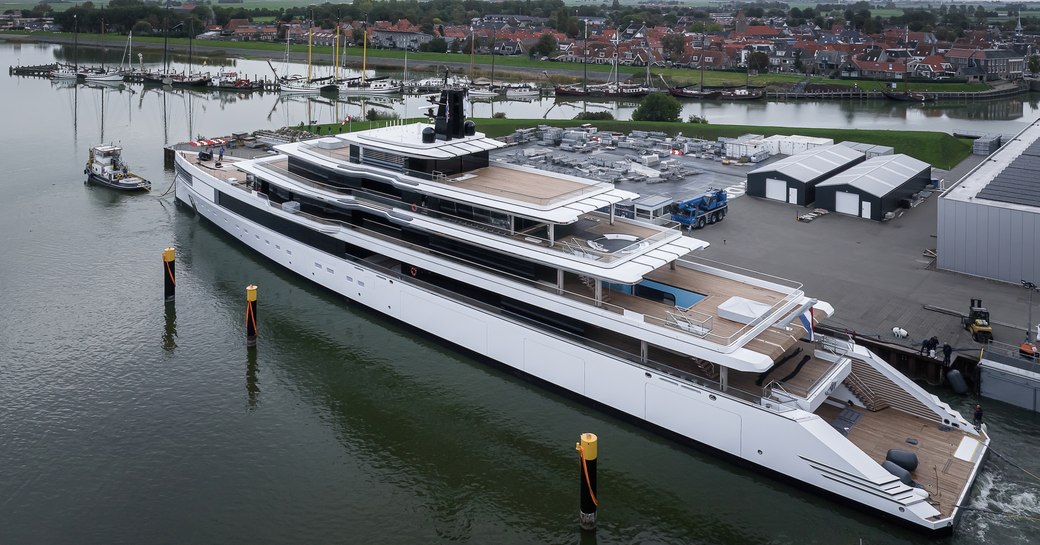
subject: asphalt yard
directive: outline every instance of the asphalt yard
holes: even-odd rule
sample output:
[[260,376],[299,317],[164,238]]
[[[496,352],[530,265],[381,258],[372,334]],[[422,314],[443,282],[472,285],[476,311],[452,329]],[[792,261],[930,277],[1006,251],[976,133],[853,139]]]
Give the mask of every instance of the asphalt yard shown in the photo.
[[[935,269],[935,260],[925,253],[936,248],[936,221],[938,192],[934,192],[917,207],[900,211],[894,219],[882,223],[830,212],[807,223],[796,219],[812,209],[748,196],[732,199],[726,221],[695,231],[691,235],[712,243],[700,256],[801,282],[807,295],[832,303],[836,312],[824,324],[918,348],[923,340],[935,335],[941,344],[948,341],[957,351],[976,355],[980,347],[961,326],[960,318],[925,306],[966,314],[971,298],[980,298],[990,310],[996,341],[1016,345],[1023,339],[1027,317],[1027,293],[1022,287]],[[933,177],[956,180],[984,158],[973,155],[950,172],[934,171]],[[907,330],[907,339],[897,339],[891,331],[894,326]]]
[[[689,234],[712,243],[700,256],[803,283],[806,294],[831,303],[837,311],[824,324],[919,349],[922,340],[934,336],[965,354],[977,355],[980,347],[963,328],[958,313],[966,313],[971,298],[980,298],[990,310],[996,341],[1016,345],[1023,339],[1027,317],[1027,294],[1022,287],[935,269],[935,259],[928,254],[936,248],[937,191],[913,208],[899,211],[894,219],[882,223],[830,212],[807,223],[797,219],[813,209],[743,195],[747,172],[769,162],[752,165],[723,165],[720,161],[689,155],[669,158],[687,174],[682,177],[621,179],[614,184],[619,188],[645,195],[666,195],[678,200],[703,193],[709,188],[725,188],[732,199],[726,220]],[[551,165],[560,171],[583,175],[574,169],[596,160],[602,163],[625,159],[631,150],[596,150],[590,153],[575,153],[529,143],[518,149],[541,149],[549,155],[568,158],[571,168],[564,164]],[[950,171],[934,170],[932,176],[954,182],[985,158],[972,156]],[[907,330],[907,338],[896,338],[891,331],[895,327]]]

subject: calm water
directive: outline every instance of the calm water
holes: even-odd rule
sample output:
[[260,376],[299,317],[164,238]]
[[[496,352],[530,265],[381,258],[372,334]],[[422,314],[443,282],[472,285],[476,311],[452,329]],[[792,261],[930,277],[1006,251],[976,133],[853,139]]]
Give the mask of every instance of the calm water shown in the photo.
[[[68,543],[619,543],[789,544],[931,543],[916,534],[686,448],[459,354],[286,274],[177,207],[165,192],[172,178],[162,170],[161,145],[166,141],[299,123],[308,105],[276,101],[274,94],[248,98],[55,86],[46,80],[0,76],[0,94],[5,102],[0,142],[5,169],[0,215],[0,539],[3,544]],[[993,459],[979,480],[960,528],[951,544],[1025,543],[1037,532],[1040,507],[1036,482],[1002,459]],[[105,105],[105,139],[122,143],[128,163],[155,184],[151,195],[125,196],[82,184],[87,148],[101,140],[101,105]],[[584,430],[601,435],[600,527],[593,538],[577,531],[577,464],[573,443]],[[986,407],[996,448],[1037,474],[1037,416],[991,402]],[[160,251],[171,244],[179,251],[176,315],[163,315]],[[245,350],[243,336],[244,286],[260,285],[260,338],[255,353]],[[52,62],[55,48],[0,45],[3,64]],[[973,401],[940,392],[964,412]],[[783,118],[763,117],[762,124],[784,124]]]

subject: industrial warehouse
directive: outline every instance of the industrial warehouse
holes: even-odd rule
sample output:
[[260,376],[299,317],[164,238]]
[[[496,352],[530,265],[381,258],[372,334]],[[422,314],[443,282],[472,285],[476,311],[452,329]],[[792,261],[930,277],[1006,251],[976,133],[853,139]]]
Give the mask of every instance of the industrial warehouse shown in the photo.
[[897,209],[910,207],[918,193],[931,183],[931,166],[924,162],[902,154],[876,156],[816,185],[816,205],[827,210],[879,221],[893,217]]
[[815,148],[788,157],[749,172],[747,176],[747,194],[750,195],[804,206],[812,203],[816,200],[815,191],[817,184],[865,160],[865,154],[848,146],[836,145]]
[[1013,283],[1025,280],[1036,282],[1040,279],[1040,189],[1040,121],[1035,121],[959,181],[944,191],[938,200],[937,231],[937,266],[942,269]]

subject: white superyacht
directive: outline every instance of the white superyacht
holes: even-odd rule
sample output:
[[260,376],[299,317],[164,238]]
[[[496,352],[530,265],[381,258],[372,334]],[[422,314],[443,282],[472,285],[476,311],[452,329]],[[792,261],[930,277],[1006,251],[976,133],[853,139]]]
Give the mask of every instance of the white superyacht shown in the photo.
[[869,351],[846,340],[813,333],[814,324],[835,312],[830,305],[807,296],[799,283],[695,257],[708,244],[674,229],[617,216],[614,205],[636,196],[604,182],[492,161],[490,152],[506,145],[483,135],[464,116],[465,90],[444,90],[431,123],[396,125],[277,146],[278,154],[249,160],[226,157],[220,165],[189,151],[176,152],[176,197],[197,213],[274,262],[356,302],[513,369],[754,467],[929,531],[947,532],[953,529],[988,450],[990,437]]

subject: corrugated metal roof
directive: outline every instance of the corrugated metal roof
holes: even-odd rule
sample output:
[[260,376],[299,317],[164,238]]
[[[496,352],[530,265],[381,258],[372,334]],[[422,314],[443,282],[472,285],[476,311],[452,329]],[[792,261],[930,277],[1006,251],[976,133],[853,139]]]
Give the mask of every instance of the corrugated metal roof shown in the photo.
[[865,154],[884,155],[891,155],[893,151],[892,146],[885,146],[848,141],[844,141],[839,144],[852,148]]
[[773,172],[779,172],[793,179],[806,183],[827,174],[844,167],[850,163],[864,157],[863,153],[848,147],[839,145],[830,145],[816,148],[791,156],[749,172],[749,174]]
[[929,164],[909,156],[901,154],[894,155],[876,156],[818,184],[817,188],[832,186],[848,185],[867,193],[879,197],[883,197],[926,169],[931,169]]

